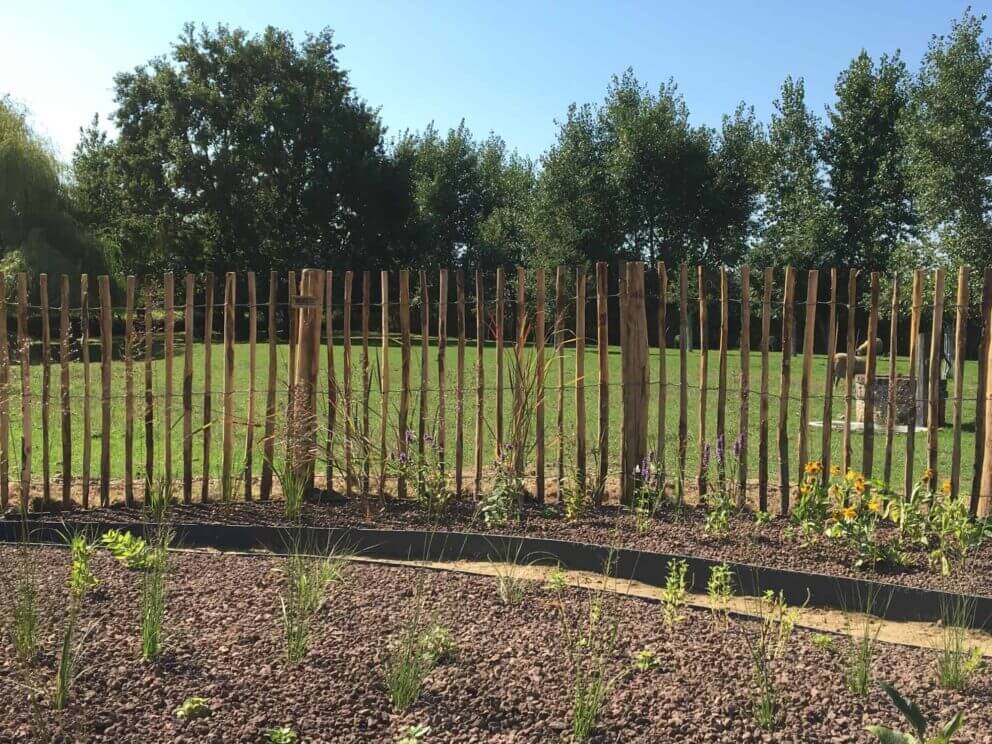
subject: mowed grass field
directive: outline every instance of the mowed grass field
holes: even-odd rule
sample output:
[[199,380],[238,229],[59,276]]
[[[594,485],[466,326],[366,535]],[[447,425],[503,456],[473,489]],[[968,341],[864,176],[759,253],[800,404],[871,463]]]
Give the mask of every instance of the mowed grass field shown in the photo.
[[[212,347],[212,417],[204,422],[204,346],[196,344],[193,351],[193,475],[202,475],[202,440],[207,424],[212,430],[210,478],[221,477],[224,360],[222,343]],[[101,442],[109,441],[112,478],[124,476],[125,448],[125,365],[116,350],[112,365],[111,424],[108,433],[101,430],[101,363],[90,363],[92,434],[91,475],[98,478]],[[181,478],[183,347],[178,338],[173,365],[172,430],[165,432],[165,361],[158,357],[153,363],[155,406],[154,447],[156,478],[164,471],[164,438],[172,437],[172,474]],[[62,472],[62,429],[59,398],[60,368],[52,364],[50,401],[42,406],[42,364],[31,364],[32,414],[32,475],[36,483],[41,478],[43,453],[42,420],[46,413],[50,421],[49,456],[53,478]],[[234,471],[237,476],[244,464],[249,383],[249,345],[240,342],[235,348],[234,387]],[[969,493],[975,452],[977,362],[970,360],[965,365],[962,440],[962,492]],[[621,358],[619,346],[609,348],[609,472],[618,474],[621,412]],[[598,425],[598,360],[595,345],[587,348],[585,362],[585,397],[588,468],[595,469]],[[488,345],[484,348],[483,451],[487,469],[493,459],[496,412],[496,347]],[[70,366],[72,472],[77,479],[82,471],[84,390],[82,363],[73,361]],[[551,347],[547,348],[545,439],[548,478],[553,478],[557,446],[558,366]],[[476,350],[471,340],[465,350],[464,437],[464,469],[473,468],[476,409]],[[688,358],[688,474],[695,475],[699,456],[699,353],[694,351]],[[678,432],[679,350],[667,350],[668,398],[664,447],[670,470],[674,466]],[[566,471],[574,467],[576,426],[575,349],[565,348],[564,440]],[[780,353],[773,352],[769,361],[769,478],[775,484],[779,473],[778,438]],[[263,341],[257,345],[254,474],[260,473],[269,350]],[[139,481],[145,478],[144,367],[137,359],[134,370],[135,402],[134,475]],[[751,396],[747,427],[750,439],[749,478],[757,479],[759,416],[760,353],[752,351],[750,359]],[[445,354],[447,445],[449,463],[455,460],[457,347],[451,342]],[[797,355],[792,362],[792,383],[788,410],[790,471],[795,479],[801,467],[798,457],[799,396],[803,357]],[[740,429],[739,351],[729,352],[726,433],[728,452]],[[17,480],[20,464],[20,373],[16,363],[11,369],[11,426],[9,447],[11,480]],[[390,385],[387,425],[389,448],[397,448],[401,350],[393,344],[389,353]],[[706,440],[716,444],[719,354],[709,351]],[[373,442],[379,443],[380,396],[377,372],[382,349],[370,339],[370,425]],[[277,417],[276,438],[284,442],[289,348],[286,344],[278,346]],[[658,411],[658,350],[650,350],[649,441],[655,447]],[[814,357],[809,419],[821,420],[826,357]],[[438,418],[438,348],[432,344],[428,352],[428,419]],[[415,339],[411,357],[411,394],[410,428],[416,429],[422,349]],[[938,477],[949,476],[952,458],[952,432],[949,424],[940,431]],[[352,351],[354,404],[360,422],[362,350],[356,337]],[[505,348],[504,422],[509,433],[513,407],[510,371],[513,348]],[[906,435],[895,434],[892,481],[901,483],[905,459]],[[321,349],[318,399],[322,427],[327,412],[326,349]],[[883,475],[885,428],[875,428],[874,475]],[[923,470],[927,454],[925,433],[917,433],[914,471]],[[809,428],[810,456],[817,459],[821,456],[821,429]],[[335,364],[339,388],[343,388],[343,351],[339,338],[335,343]],[[862,434],[852,433],[853,467],[862,466]],[[843,382],[835,388],[834,420],[843,419]],[[843,432],[833,431],[832,462],[840,462]],[[878,374],[887,373],[887,360],[880,358]],[[908,359],[899,359],[900,372],[905,371]],[[954,405],[949,400],[947,418],[950,423]],[[278,444],[276,454],[281,455],[285,445]],[[322,448],[326,431],[319,433]]]

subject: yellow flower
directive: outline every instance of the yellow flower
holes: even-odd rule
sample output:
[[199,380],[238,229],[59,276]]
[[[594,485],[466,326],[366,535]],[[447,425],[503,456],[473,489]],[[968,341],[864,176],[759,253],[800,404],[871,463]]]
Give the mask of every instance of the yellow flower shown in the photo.
[[951,493],[951,479],[944,479],[942,486],[942,490],[945,496],[949,496]]
[[934,474],[932,469],[928,467],[924,471],[921,477],[921,481],[925,483],[930,481]]
[[869,501],[867,507],[869,510],[877,514],[881,512],[882,508],[882,503],[880,499],[875,498],[870,500]]
[[842,468],[838,465],[834,465],[832,466],[831,467],[831,475],[836,476],[840,476],[842,472]]
[[801,484],[799,487],[799,493],[804,496],[808,494],[810,490],[810,486],[807,484]]
[[805,464],[805,471],[807,475],[817,475],[822,472],[822,464],[818,461],[812,461]]
[[859,475],[855,480],[853,486],[854,490],[859,493],[863,493],[865,489],[865,481],[863,477]]
[[890,509],[889,516],[893,522],[898,522],[900,513],[898,506],[892,506]]
[[847,521],[854,519],[857,515],[857,511],[855,507],[851,506],[847,506],[840,509],[840,514],[843,519]]
[[859,477],[858,473],[852,469],[849,469],[846,474],[846,479],[853,482],[855,480]]

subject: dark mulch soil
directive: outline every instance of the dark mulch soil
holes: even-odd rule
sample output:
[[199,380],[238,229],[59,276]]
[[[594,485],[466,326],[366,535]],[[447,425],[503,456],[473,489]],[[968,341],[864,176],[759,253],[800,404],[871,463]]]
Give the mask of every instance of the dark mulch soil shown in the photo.
[[[840,543],[823,537],[813,544],[804,544],[787,535],[788,520],[777,516],[770,524],[758,525],[749,513],[732,516],[727,536],[716,537],[704,532],[705,509],[687,506],[679,513],[669,509],[659,511],[645,531],[637,531],[633,517],[613,505],[595,509],[576,521],[565,520],[558,506],[526,505],[521,521],[492,531],[504,534],[517,534],[693,556],[841,576],[852,576],[918,587],[992,596],[992,541],[970,555],[965,566],[955,566],[949,577],[930,567],[924,551],[909,552],[907,565],[867,572],[853,568],[854,555]],[[440,519],[433,519],[413,501],[388,500],[384,510],[374,501],[370,517],[363,502],[344,499],[304,505],[302,523],[316,526],[487,531],[470,501],[455,502]],[[173,508],[171,518],[178,522],[286,525],[281,501],[260,502],[256,501],[181,505]],[[72,518],[112,521],[136,521],[144,519],[141,509],[116,504],[103,509],[75,510]],[[892,529],[880,528],[878,538],[884,540],[892,536]]]
[[[550,742],[567,740],[571,694],[555,594],[543,586],[529,585],[523,602],[511,608],[498,603],[492,578],[377,565],[351,564],[314,623],[312,648],[301,664],[293,668],[284,661],[279,617],[280,559],[208,554],[176,554],[169,584],[168,655],[154,664],[139,661],[139,577],[101,552],[92,561],[100,584],[86,599],[83,625],[90,628],[82,671],[66,711],[33,710],[23,681],[50,686],[68,567],[68,553],[57,548],[34,548],[33,555],[43,583],[44,651],[28,672],[15,661],[6,634],[0,649],[0,741],[156,742],[259,742],[265,728],[291,724],[306,742],[394,742],[415,722],[432,727],[426,742]],[[749,654],[736,621],[727,629],[708,612],[689,610],[673,631],[666,631],[658,605],[637,599],[617,599],[610,606],[620,621],[619,641],[611,665],[622,675],[607,703],[595,742],[868,742],[867,723],[899,723],[890,704],[878,689],[864,699],[845,691],[842,659],[845,640],[836,639],[838,654],[816,647],[809,632],[798,630],[776,669],[782,712],[775,733],[760,731],[751,720]],[[968,693],[945,692],[935,685],[933,651],[881,644],[874,668],[876,678],[893,681],[933,718],[944,720],[961,708],[967,717],[960,742],[992,742],[992,688],[986,671]],[[382,680],[382,663],[389,644],[413,612],[417,592],[425,597],[432,617],[450,629],[458,645],[454,657],[431,672],[421,700],[403,714],[391,711]],[[176,719],[173,710],[190,695],[207,697],[213,715],[187,724]],[[586,616],[589,592],[568,589],[563,595],[570,617]],[[655,650],[660,666],[647,672],[632,672],[631,657],[644,648]],[[17,547],[0,547],[0,576],[10,577],[17,558]]]

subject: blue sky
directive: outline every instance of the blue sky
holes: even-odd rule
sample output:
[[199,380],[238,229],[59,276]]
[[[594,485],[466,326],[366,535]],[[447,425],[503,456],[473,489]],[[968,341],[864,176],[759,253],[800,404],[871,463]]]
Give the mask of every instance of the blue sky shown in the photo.
[[[742,99],[767,120],[782,79],[788,74],[806,77],[808,98],[818,114],[830,103],[837,74],[862,47],[875,56],[898,49],[914,70],[932,34],[946,32],[967,2],[867,0],[816,3],[791,1],[665,2],[416,2],[190,1],[155,2],[9,0],[0,20],[0,94],[9,93],[32,110],[35,124],[67,156],[77,140],[78,130],[96,111],[106,116],[112,109],[112,75],[166,52],[186,20],[213,25],[221,21],[257,32],[270,23],[302,35],[329,25],[344,46],[339,55],[361,96],[377,107],[391,132],[422,128],[432,120],[443,130],[464,120],[479,137],[493,130],[522,153],[536,157],[555,140],[555,118],[562,118],[570,102],[601,101],[611,76],[631,65],[640,79],[652,87],[673,77],[685,96],[694,123],[714,125]],[[975,13],[989,12],[990,3],[972,3]]]

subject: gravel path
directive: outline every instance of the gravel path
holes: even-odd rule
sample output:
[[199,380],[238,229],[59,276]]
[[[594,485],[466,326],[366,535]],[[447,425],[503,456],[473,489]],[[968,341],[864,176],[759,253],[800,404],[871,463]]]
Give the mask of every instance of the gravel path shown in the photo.
[[[556,593],[537,584],[528,585],[523,601],[512,608],[499,603],[492,578],[370,564],[350,564],[316,619],[311,650],[296,668],[284,661],[280,623],[281,559],[210,554],[175,553],[166,626],[169,652],[160,662],[139,661],[139,577],[101,551],[92,560],[100,584],[86,599],[83,625],[90,628],[83,667],[67,711],[32,714],[31,695],[21,684],[50,685],[68,568],[68,553],[56,548],[35,548],[31,554],[43,580],[44,650],[29,673],[14,660],[6,632],[0,647],[0,741],[159,742],[259,742],[265,728],[290,724],[305,742],[396,742],[411,724],[427,724],[433,731],[423,742],[550,742],[567,740],[571,694]],[[750,659],[740,625],[725,627],[708,612],[686,609],[673,631],[666,630],[658,605],[636,598],[616,598],[607,605],[606,617],[617,617],[620,635],[609,668],[621,676],[608,701],[594,742],[869,742],[864,726],[872,722],[898,723],[891,705],[877,689],[864,700],[844,690],[842,656],[845,640],[835,639],[839,654],[817,647],[807,631],[798,630],[775,670],[783,707],[775,733],[761,732],[750,719]],[[881,644],[874,668],[877,678],[893,681],[930,715],[942,719],[963,708],[967,721],[959,742],[992,742],[992,688],[986,671],[966,695],[936,688],[933,651]],[[432,670],[420,701],[402,714],[391,711],[380,673],[387,649],[417,605],[420,596],[433,619],[449,628],[458,646],[453,658]],[[185,698],[195,695],[207,698],[214,714],[200,721],[180,723],[172,712]],[[581,628],[591,594],[570,588],[562,593],[572,628]],[[656,652],[659,666],[646,672],[632,672],[631,657],[646,647]],[[0,577],[11,577],[17,557],[17,547],[0,546]],[[9,627],[9,606],[0,607],[4,628]]]

